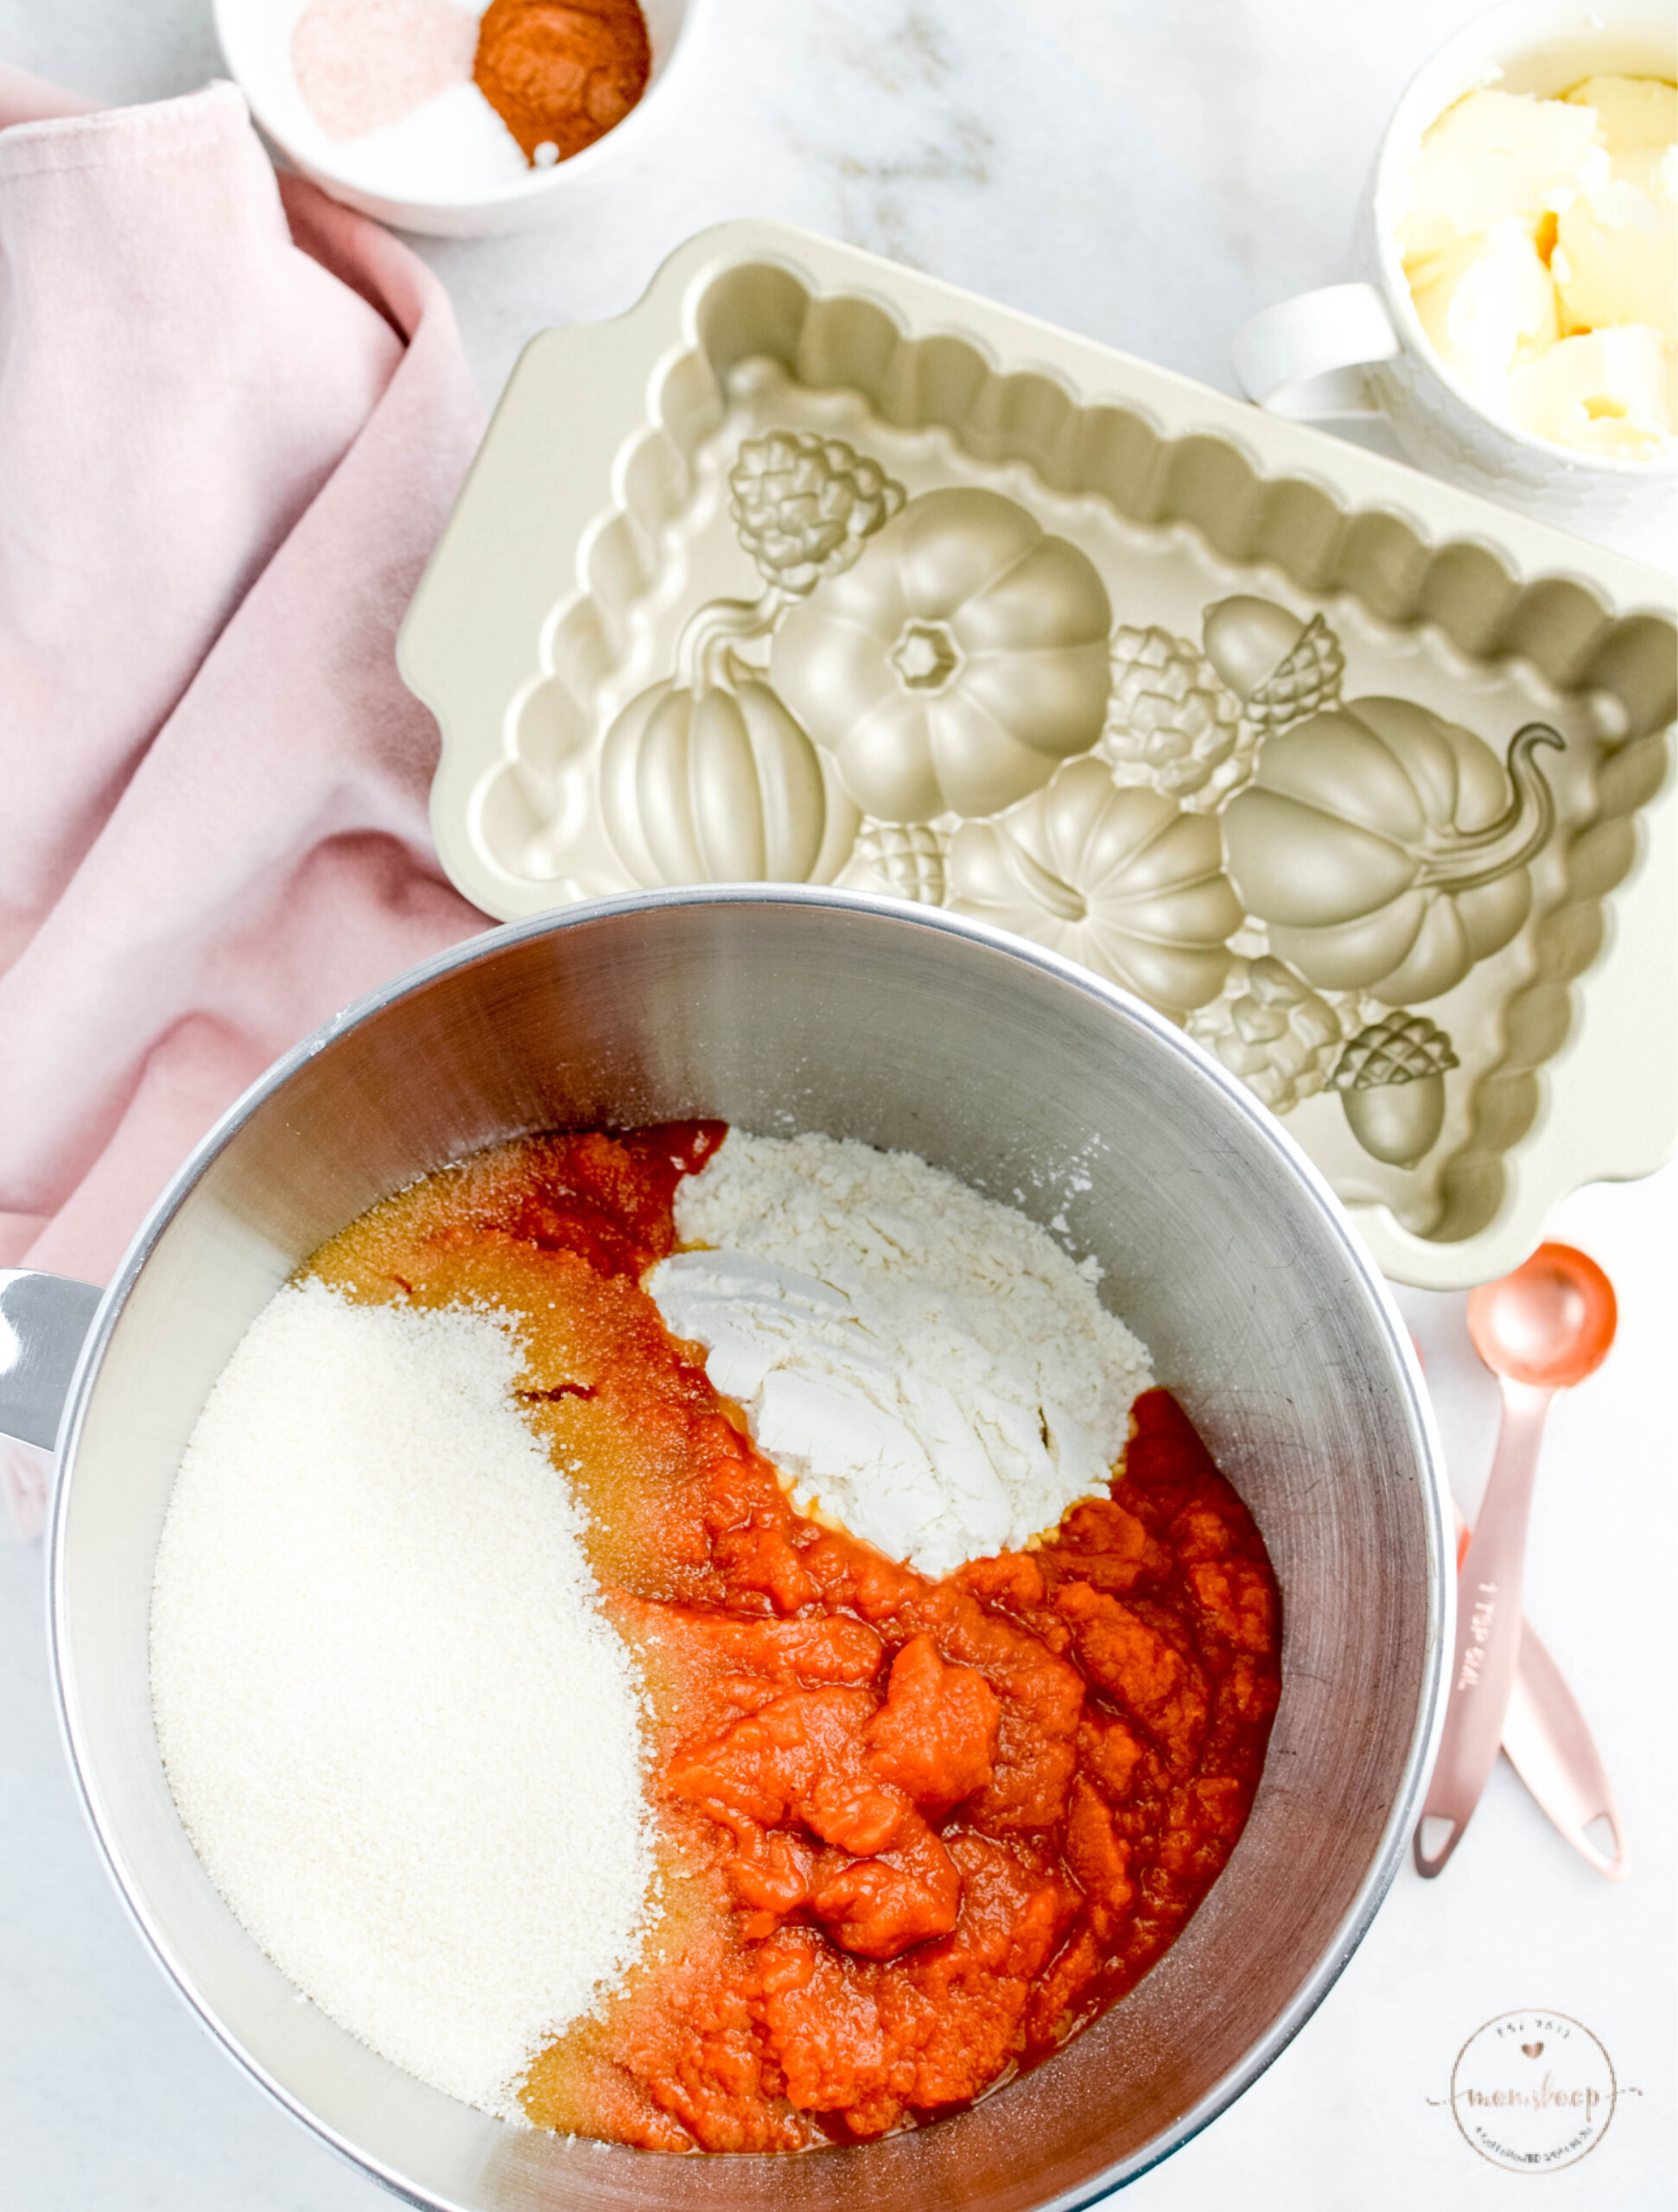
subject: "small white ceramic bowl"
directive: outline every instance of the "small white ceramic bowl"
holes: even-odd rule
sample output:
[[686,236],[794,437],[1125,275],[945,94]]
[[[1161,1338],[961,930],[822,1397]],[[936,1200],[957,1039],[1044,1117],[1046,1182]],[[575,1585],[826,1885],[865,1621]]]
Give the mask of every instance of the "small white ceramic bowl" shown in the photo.
[[1385,135],[1357,217],[1353,254],[1357,281],[1299,296],[1253,316],[1235,337],[1236,372],[1247,395],[1277,414],[1321,420],[1383,412],[1406,455],[1418,465],[1560,525],[1604,539],[1666,565],[1678,511],[1678,458],[1643,460],[1575,453],[1491,414],[1434,352],[1416,315],[1397,247],[1394,212],[1399,187],[1427,128],[1463,95],[1484,85],[1550,98],[1594,73],[1672,77],[1678,64],[1673,0],[1507,0],[1467,24],[1424,65],[1405,91]]
[[534,227],[591,196],[604,175],[645,143],[686,79],[709,11],[709,0],[641,0],[651,51],[651,76],[641,99],[624,119],[594,143],[555,166],[518,170],[474,190],[442,186],[435,192],[416,188],[412,158],[383,174],[378,146],[367,140],[337,141],[329,137],[302,98],[291,62],[292,35],[308,0],[214,0],[215,29],[228,72],[242,89],[258,124],[296,167],[339,201],[388,224],[433,236],[470,237]]

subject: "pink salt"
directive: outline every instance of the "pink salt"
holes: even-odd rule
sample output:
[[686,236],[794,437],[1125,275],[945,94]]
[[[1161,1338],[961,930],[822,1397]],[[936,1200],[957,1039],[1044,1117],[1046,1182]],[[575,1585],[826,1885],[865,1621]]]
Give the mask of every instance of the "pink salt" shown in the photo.
[[399,121],[439,94],[472,79],[478,35],[477,15],[447,0],[310,0],[294,29],[291,52],[294,72],[303,99],[328,137],[337,142],[351,139]]

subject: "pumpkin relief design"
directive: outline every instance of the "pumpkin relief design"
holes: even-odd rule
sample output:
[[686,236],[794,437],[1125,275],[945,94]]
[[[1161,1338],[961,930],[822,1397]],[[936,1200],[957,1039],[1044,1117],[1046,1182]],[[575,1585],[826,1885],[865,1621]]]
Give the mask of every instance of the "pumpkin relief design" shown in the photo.
[[950,906],[1045,944],[1178,1017],[1217,997],[1230,964],[1227,940],[1242,923],[1242,910],[1224,870],[1217,819],[1187,811],[1146,785],[1118,785],[1102,760],[1087,757],[1063,766],[1046,787],[994,822],[964,822],[953,835],[949,856]]
[[766,586],[758,600],[710,599],[688,618],[677,643],[675,677],[643,691],[616,717],[601,747],[597,783],[601,816],[613,849],[635,881],[644,886],[720,880],[830,881],[848,857],[862,819],[791,712],[738,649],[770,634],[788,606],[849,567],[906,500],[904,488],[842,440],[784,430],[743,442],[729,475],[731,518]]
[[1529,724],[1510,741],[1506,767],[1477,735],[1414,702],[1373,696],[1315,715],[1267,739],[1252,782],[1230,799],[1223,817],[1230,874],[1248,913],[1267,924],[1270,950],[1319,989],[1363,990],[1395,1007],[1427,1001],[1455,988],[1474,964],[1507,944],[1523,924],[1532,899],[1528,865],[1554,829],[1554,801],[1534,753],[1563,741],[1548,725]]
[[598,768],[601,814],[613,847],[633,880],[645,887],[703,881],[829,881],[843,864],[860,826],[860,813],[834,783],[810,739],[769,686],[728,655],[716,678],[690,685],[667,681],[641,692],[618,716],[606,738]]
[[1089,751],[1101,736],[1109,690],[1108,592],[1092,562],[1069,542],[1047,532],[1020,502],[989,490],[954,486],[918,494],[866,547],[853,566],[785,613],[772,639],[770,674],[776,690],[816,740],[831,753],[848,794],[870,816],[885,822],[918,824],[948,811],[987,817],[1044,785],[1060,761]]

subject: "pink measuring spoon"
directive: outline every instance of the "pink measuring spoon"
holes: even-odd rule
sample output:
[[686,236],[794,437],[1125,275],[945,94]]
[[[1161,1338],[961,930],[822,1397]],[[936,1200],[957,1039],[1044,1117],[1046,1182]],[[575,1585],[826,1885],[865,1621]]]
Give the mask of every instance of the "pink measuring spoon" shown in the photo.
[[1522,1567],[1533,1487],[1544,1422],[1555,1392],[1576,1385],[1598,1368],[1611,1346],[1617,1324],[1616,1300],[1606,1275],[1586,1255],[1564,1244],[1546,1243],[1519,1270],[1470,1294],[1467,1316],[1471,1337],[1482,1362],[1500,1378],[1503,1404],[1497,1446],[1477,1524],[1459,1579],[1459,1614],[1447,1711],[1440,1753],[1414,1841],[1415,1865],[1424,1878],[1438,1876],[1462,1837],[1496,1762],[1521,1651]]
[[[1559,1667],[1530,1625],[1523,1620],[1519,1656],[1502,1733],[1502,1749],[1536,1802],[1565,1840],[1599,1872],[1614,1882],[1624,1879],[1630,1866],[1629,1852],[1613,1789],[1586,1720]],[[1468,1549],[1471,1531],[1457,1513],[1459,1571]],[[1605,1828],[1611,1850],[1597,1841],[1598,1827]]]

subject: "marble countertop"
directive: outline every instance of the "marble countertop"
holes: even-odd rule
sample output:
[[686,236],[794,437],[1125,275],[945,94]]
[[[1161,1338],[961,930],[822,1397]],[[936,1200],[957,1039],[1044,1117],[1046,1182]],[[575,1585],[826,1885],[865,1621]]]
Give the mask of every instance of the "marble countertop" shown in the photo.
[[[1472,1],[1063,0],[1052,10],[981,0],[716,0],[712,35],[683,108],[603,208],[520,238],[419,245],[454,297],[474,372],[493,397],[524,340],[545,324],[615,314],[633,302],[664,253],[696,228],[734,215],[775,216],[838,235],[1232,391],[1229,334],[1248,314],[1295,290],[1341,276],[1353,205],[1386,118],[1413,67],[1477,9]],[[1529,2182],[1487,2164],[1457,2131],[1447,2100],[1453,2060],[1482,2022],[1521,2006],[1544,2006],[1587,2024],[1611,2055],[1619,2090],[1612,2127],[1586,2161],[1542,2179],[1544,2205],[1654,2212],[1674,2202],[1677,1833],[1668,1637],[1678,1535],[1668,1408],[1678,1237],[1678,1168],[1640,1184],[1578,1193],[1554,1226],[1601,1259],[1620,1290],[1623,1336],[1606,1370],[1556,1408],[1529,1564],[1528,1610],[1578,1692],[1615,1778],[1637,1865],[1617,1889],[1569,1853],[1503,1764],[1447,1875],[1426,1885],[1407,1867],[1343,1979],[1277,2064],[1218,2124],[1133,2188],[1136,2212],[1188,2212],[1237,2196],[1249,2212],[1517,2209]],[[0,2201],[29,2212],[369,2212],[391,2201],[269,2104],[202,2034],[148,1961],[100,1868],[66,1775],[47,1685],[39,1548],[0,1544]],[[102,99],[126,102],[187,91],[219,70],[207,0],[0,0],[0,55]],[[1496,1391],[1467,1349],[1460,1298],[1405,1292],[1401,1301],[1427,1357],[1454,1484],[1471,1511],[1490,1462]]]
[[[747,214],[799,223],[898,259],[1233,392],[1229,335],[1246,315],[1297,290],[1342,276],[1357,197],[1392,105],[1414,67],[1478,9],[1471,0],[1417,0],[1403,9],[1319,0],[1061,0],[1052,9],[983,0],[718,0],[684,98],[603,205],[577,210],[546,231],[501,239],[416,243],[452,293],[471,360],[487,397],[498,392],[523,342],[545,324],[612,315],[632,304],[666,253],[708,224]],[[207,0],[0,0],[0,55],[102,100],[164,98],[222,73]]]

